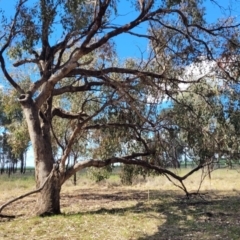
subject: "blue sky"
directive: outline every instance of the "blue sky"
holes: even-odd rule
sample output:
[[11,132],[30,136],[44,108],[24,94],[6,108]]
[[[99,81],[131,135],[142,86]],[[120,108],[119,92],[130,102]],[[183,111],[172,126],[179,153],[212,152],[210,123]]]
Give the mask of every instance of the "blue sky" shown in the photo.
[[[129,57],[137,58],[141,57],[141,53],[146,53],[148,49],[148,44],[147,40],[141,38],[139,39],[128,34],[123,34],[115,38],[116,50],[120,59],[123,60]],[[207,22],[214,22],[220,17],[228,17],[230,14],[234,16],[238,19],[240,19],[240,3],[237,2],[237,0],[221,0],[215,1],[220,5],[224,7],[221,9],[219,8],[209,0],[206,0],[204,4],[206,8],[207,18]],[[138,13],[134,10],[132,10],[131,5],[131,1],[126,1],[121,0],[118,4],[118,11],[119,17],[116,19],[114,19],[114,23],[121,25],[128,22],[132,20],[136,17]],[[8,16],[11,15],[16,1],[12,0],[7,1],[5,0],[0,0],[0,7],[3,8]],[[33,154],[32,149],[30,146],[27,156],[27,166],[33,166]],[[147,24],[143,24],[137,28],[133,31],[143,34],[147,32]],[[230,12],[226,10],[233,6],[233,10]],[[58,41],[58,39],[55,40]]]

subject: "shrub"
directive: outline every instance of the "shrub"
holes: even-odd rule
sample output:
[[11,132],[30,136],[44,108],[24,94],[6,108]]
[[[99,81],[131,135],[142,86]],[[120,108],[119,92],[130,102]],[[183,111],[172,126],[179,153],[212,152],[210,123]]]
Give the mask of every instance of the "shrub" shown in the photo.
[[112,166],[105,166],[107,167],[99,168],[92,167],[87,170],[87,176],[92,180],[96,182],[96,183],[101,181],[105,179],[108,179],[110,177],[112,170]]

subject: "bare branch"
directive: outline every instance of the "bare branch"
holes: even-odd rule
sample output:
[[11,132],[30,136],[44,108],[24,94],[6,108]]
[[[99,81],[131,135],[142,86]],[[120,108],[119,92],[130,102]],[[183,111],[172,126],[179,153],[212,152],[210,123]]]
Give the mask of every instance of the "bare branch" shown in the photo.
[[94,20],[92,24],[91,28],[86,37],[86,38],[82,44],[82,47],[86,47],[89,43],[94,35],[95,35],[100,27],[101,27],[102,23],[102,19],[105,14],[106,11],[110,3],[110,0],[107,0],[103,2],[105,3],[101,3],[101,1],[99,1],[99,10],[98,14]]
[[9,82],[20,94],[24,94],[23,88],[22,90],[21,88],[13,79],[8,72],[5,65],[5,61],[2,55],[2,51],[0,51],[0,61],[2,70],[4,74],[4,75]]
[[[57,71],[58,69],[62,67],[61,64],[63,55],[65,51],[66,50],[71,48],[78,42],[83,38],[84,34],[79,37],[74,38],[76,39],[70,39],[73,38],[76,34],[77,36],[78,32],[73,32],[75,33],[68,34],[63,41],[52,47],[53,54],[55,54],[59,51],[58,59],[56,65],[54,67],[53,72]],[[80,65],[85,65],[91,63],[89,62],[87,62]],[[89,60],[91,61],[91,59]],[[69,42],[71,43],[68,43]]]
[[39,62],[35,59],[25,59],[18,61],[12,65],[15,67],[17,67],[27,63],[37,63]]
[[207,162],[203,164],[200,164],[189,172],[183,176],[181,177],[182,181],[186,179],[195,172],[204,167],[208,165],[212,164],[212,160],[211,162]]

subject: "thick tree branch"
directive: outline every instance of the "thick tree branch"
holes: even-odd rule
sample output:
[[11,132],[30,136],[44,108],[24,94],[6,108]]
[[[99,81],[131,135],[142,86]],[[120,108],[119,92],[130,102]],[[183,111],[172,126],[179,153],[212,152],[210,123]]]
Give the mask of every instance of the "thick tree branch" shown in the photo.
[[100,82],[87,82],[87,83],[81,86],[73,86],[71,85],[60,88],[54,89],[52,95],[55,96],[60,95],[64,93],[70,92],[74,93],[72,92],[78,92],[89,91],[93,89],[93,87],[96,87],[104,85],[106,83]]
[[[57,71],[60,67],[61,68],[62,59],[63,55],[66,50],[71,48],[84,37],[84,33],[82,36],[80,33],[80,36],[75,38],[74,40],[74,36],[78,34],[79,34],[76,30],[75,32],[67,34],[64,40],[61,42],[57,44],[51,48],[54,56],[58,51],[60,51],[58,56],[57,58],[57,62],[55,66],[54,67],[53,72]],[[84,65],[83,63],[82,65]]]
[[[137,26],[143,22],[147,21],[150,16],[156,14],[166,12],[162,9],[159,9],[156,11],[148,13],[153,4],[153,1],[149,1],[149,3],[145,8],[145,9],[141,11],[140,15],[134,20],[129,23],[122,26],[113,30],[106,34],[98,41],[92,44],[88,47],[87,46],[87,51],[92,51],[101,46],[105,43],[110,39],[124,32],[126,32],[132,29]],[[85,45],[82,45],[82,47],[86,47],[86,43]]]
[[200,164],[182,177],[167,169],[156,165],[154,165],[146,161],[142,160],[139,159],[139,157],[147,156],[152,154],[151,152],[147,152],[145,153],[134,153],[134,154],[122,157],[114,157],[104,160],[94,160],[94,159],[83,161],[77,163],[71,168],[66,171],[64,182],[68,179],[75,173],[83,169],[90,167],[95,167],[99,168],[110,165],[111,164],[117,163],[121,163],[130,165],[134,165],[141,166],[147,169],[156,171],[156,172],[160,174],[164,174],[167,178],[171,177],[176,180],[180,183],[180,186],[175,184],[177,186],[181,188],[186,194],[188,196],[189,194],[183,182],[186,179],[190,176],[195,172],[212,163],[207,162],[203,164]]
[[82,120],[85,118],[83,117],[87,117],[89,116],[85,113],[79,112],[81,113],[73,113],[65,111],[62,109],[58,108],[54,108],[52,112],[52,117],[56,116],[67,119],[77,119]]
[[99,10],[98,14],[94,20],[88,33],[85,40],[83,41],[82,46],[82,47],[86,47],[89,43],[93,37],[97,32],[101,26],[102,24],[103,16],[104,16],[109,5],[111,1],[110,0],[106,0],[103,4],[100,0],[99,3]]
[[122,163],[132,165],[136,165],[144,167],[148,169],[155,170],[157,173],[162,174],[166,174],[179,181],[183,181],[184,180],[198,170],[204,167],[207,164],[202,164],[198,166],[185,175],[185,176],[181,177],[177,175],[173,172],[165,168],[151,164],[146,161],[141,160],[136,158],[146,156],[153,154],[151,152],[147,152],[145,153],[138,153],[130,155],[123,157],[114,157],[104,160],[95,160],[93,159],[76,163],[73,167],[68,170],[67,171],[65,175],[65,181],[69,178],[75,173],[79,171],[88,167],[96,167],[100,168],[111,164],[118,163]]
[[31,84],[29,91],[29,93],[32,97],[33,95],[40,87],[41,86],[47,81],[47,78],[43,76],[40,78],[40,79],[35,82]]
[[135,75],[139,77],[144,77],[146,76],[155,78],[160,79],[168,80],[172,82],[183,83],[194,83],[198,82],[195,80],[183,81],[185,80],[175,78],[171,78],[167,77],[164,73],[160,74],[152,72],[145,71],[141,71],[136,69],[132,69],[113,67],[109,67],[111,68],[107,68],[100,70],[91,70],[80,68],[78,68],[74,69],[67,74],[67,77],[73,77],[78,75],[82,75],[96,77],[100,77],[107,74],[112,73],[118,73]]

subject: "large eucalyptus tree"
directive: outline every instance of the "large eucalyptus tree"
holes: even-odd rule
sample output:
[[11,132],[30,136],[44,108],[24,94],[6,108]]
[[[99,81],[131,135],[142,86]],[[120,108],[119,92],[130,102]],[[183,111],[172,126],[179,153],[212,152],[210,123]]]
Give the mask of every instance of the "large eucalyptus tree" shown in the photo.
[[[161,130],[168,128],[166,119],[162,118],[161,111],[162,103],[168,98],[173,98],[180,89],[180,84],[201,81],[201,78],[192,80],[182,78],[185,67],[192,63],[208,59],[214,61],[231,54],[232,49],[238,47],[238,26],[231,17],[219,21],[215,24],[208,24],[205,18],[205,8],[200,1],[185,0],[179,1],[156,1],[152,0],[126,1],[125,13],[119,10],[119,2],[115,0],[18,0],[10,16],[2,11],[0,55],[1,69],[7,81],[18,93],[18,100],[22,107],[33,149],[36,174],[36,185],[40,193],[37,202],[37,210],[40,215],[60,213],[60,192],[62,184],[76,172],[88,167],[101,167],[118,162],[128,164],[137,164],[174,178],[183,184],[183,180],[196,170],[204,167],[204,162],[200,161],[199,166],[183,177],[178,176],[161,165],[161,161],[151,161],[158,158],[156,148],[164,146],[165,136]],[[147,52],[140,51],[143,55],[139,60],[134,56],[123,61],[119,60],[115,49],[119,35],[127,34],[138,39],[146,39],[150,44]],[[82,156],[69,167],[68,158],[76,141],[82,150]],[[32,80],[30,87],[22,87],[18,82],[24,78]],[[67,131],[56,131],[60,127],[65,127]],[[13,68],[18,69],[17,74],[13,74]],[[124,48],[131,49],[130,43]],[[129,13],[128,19],[122,16]],[[65,120],[60,124],[58,118]]]

